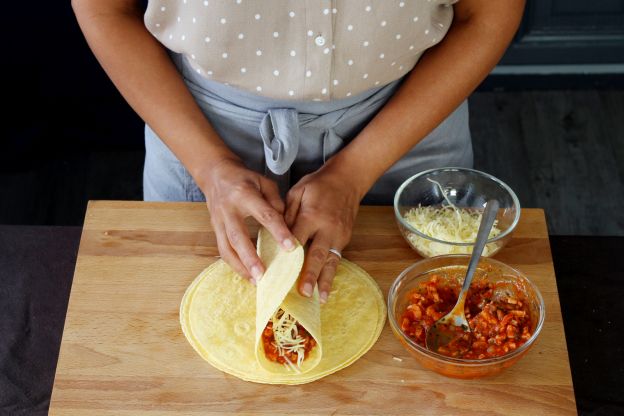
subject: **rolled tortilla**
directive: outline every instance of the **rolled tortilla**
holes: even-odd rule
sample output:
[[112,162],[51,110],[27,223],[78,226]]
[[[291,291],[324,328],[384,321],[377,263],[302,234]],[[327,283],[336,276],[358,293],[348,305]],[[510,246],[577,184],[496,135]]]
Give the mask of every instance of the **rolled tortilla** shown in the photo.
[[297,281],[304,262],[304,249],[299,243],[293,251],[288,252],[280,248],[278,244],[267,230],[263,228],[258,233],[257,251],[266,268],[263,276],[257,284],[255,345],[256,357],[260,365],[265,369],[273,373],[286,373],[294,371],[288,366],[274,362],[266,358],[262,341],[262,334],[267,324],[276,311],[281,308],[295,318],[310,334],[316,341],[316,346],[312,348],[308,356],[297,370],[302,373],[309,371],[319,363],[322,357],[321,323],[319,293],[316,285],[312,297],[307,297],[300,295],[297,289]]

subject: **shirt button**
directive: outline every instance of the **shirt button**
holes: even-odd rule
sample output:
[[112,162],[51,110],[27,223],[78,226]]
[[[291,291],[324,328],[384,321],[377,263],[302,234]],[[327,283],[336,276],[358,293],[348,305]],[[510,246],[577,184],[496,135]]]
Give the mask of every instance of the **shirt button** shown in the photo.
[[322,36],[320,35],[315,38],[315,44],[318,46],[324,46],[326,42],[325,38]]

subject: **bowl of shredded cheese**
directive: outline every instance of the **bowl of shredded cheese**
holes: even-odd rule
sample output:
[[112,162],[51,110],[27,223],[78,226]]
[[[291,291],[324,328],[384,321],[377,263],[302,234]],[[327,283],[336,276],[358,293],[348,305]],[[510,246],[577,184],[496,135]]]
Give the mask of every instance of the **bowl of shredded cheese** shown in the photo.
[[499,201],[500,209],[482,255],[489,258],[502,249],[509,240],[520,218],[520,203],[512,189],[502,181],[484,172],[465,168],[448,167],[423,171],[407,179],[397,190],[394,200],[395,215],[400,231],[409,245],[424,258],[453,254],[471,254],[485,205],[491,198]]

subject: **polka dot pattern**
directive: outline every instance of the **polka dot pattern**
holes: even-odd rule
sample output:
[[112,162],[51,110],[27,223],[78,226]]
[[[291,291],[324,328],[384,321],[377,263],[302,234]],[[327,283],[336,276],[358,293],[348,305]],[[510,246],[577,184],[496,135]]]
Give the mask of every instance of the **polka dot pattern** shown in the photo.
[[218,82],[273,98],[321,101],[349,97],[393,81],[407,74],[414,66],[424,51],[443,39],[452,21],[452,5],[456,0],[430,0],[425,1],[389,0],[381,2],[344,0],[325,1],[302,1],[264,0],[260,3],[246,0],[149,0],[144,20],[149,31],[168,48],[185,55],[195,72]]

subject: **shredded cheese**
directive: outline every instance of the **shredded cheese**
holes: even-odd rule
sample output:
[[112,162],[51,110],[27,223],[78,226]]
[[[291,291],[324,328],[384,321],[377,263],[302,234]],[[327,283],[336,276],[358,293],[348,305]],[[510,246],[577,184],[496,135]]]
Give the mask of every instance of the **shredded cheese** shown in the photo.
[[[276,347],[280,356],[284,357],[288,368],[298,373],[305,357],[304,338],[298,333],[297,322],[295,318],[280,308],[271,318],[274,338]],[[285,352],[292,352],[297,354],[297,362],[293,363],[285,356]]]
[[[439,206],[419,206],[411,209],[404,214],[404,219],[421,233],[439,240],[457,243],[474,243],[476,238],[482,215],[482,212],[456,207],[448,198],[447,193],[437,181],[427,178],[439,188],[447,204]],[[407,237],[413,246],[428,257],[447,254],[471,254],[473,246],[460,246],[435,242],[421,237],[414,233],[407,232]],[[485,246],[482,256],[488,256],[494,253],[498,247],[496,243],[490,243]],[[496,219],[488,237],[490,239],[499,235],[501,231],[497,226],[498,221]]]

